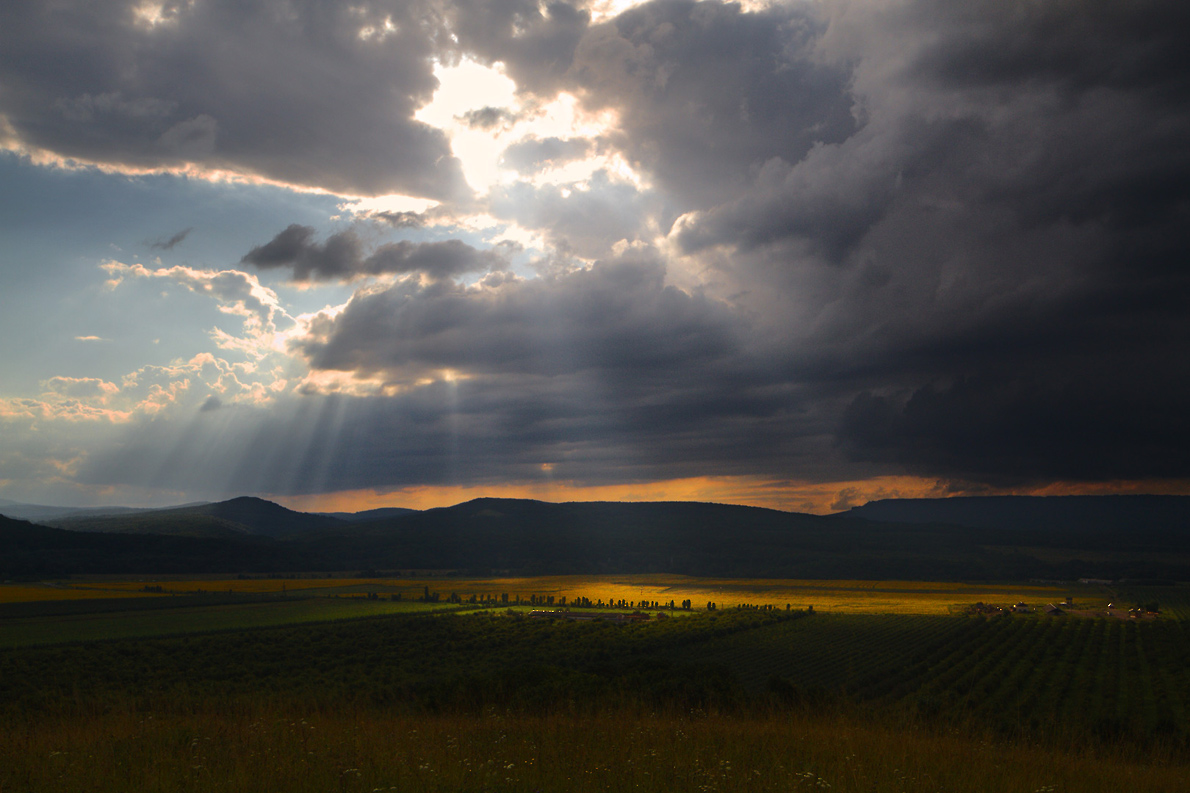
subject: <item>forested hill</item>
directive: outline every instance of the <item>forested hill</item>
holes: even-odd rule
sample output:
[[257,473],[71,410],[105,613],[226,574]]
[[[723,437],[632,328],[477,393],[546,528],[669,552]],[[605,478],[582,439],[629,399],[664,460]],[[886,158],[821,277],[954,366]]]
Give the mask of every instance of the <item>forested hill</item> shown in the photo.
[[1177,524],[1135,525],[1124,516],[1104,530],[1056,528],[1054,523],[1017,524],[1012,528],[956,525],[952,522],[883,522],[860,517],[862,510],[835,516],[818,516],[741,506],[695,503],[554,503],[509,499],[480,499],[451,507],[354,522],[294,512],[258,499],[237,499],[219,504],[102,519],[109,532],[60,531],[13,521],[0,523],[0,572],[4,577],[80,573],[374,571],[435,570],[477,575],[663,573],[739,577],[963,580],[1100,577],[1190,580],[1190,537]]
[[36,578],[75,574],[123,573],[186,573],[246,570],[275,570],[279,557],[275,541],[264,539],[227,540],[222,538],[173,536],[150,534],[116,534],[67,531],[0,516],[0,578]]

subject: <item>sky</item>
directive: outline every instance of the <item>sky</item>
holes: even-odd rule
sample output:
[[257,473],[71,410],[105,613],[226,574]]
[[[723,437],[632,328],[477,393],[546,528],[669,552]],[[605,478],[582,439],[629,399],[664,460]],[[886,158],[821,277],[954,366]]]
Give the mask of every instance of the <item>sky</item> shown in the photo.
[[703,500],[825,513],[883,498],[1005,493],[1190,493],[1190,6],[1180,0],[795,0],[767,2],[448,0],[24,0],[0,4],[0,498],[34,503],[151,506],[256,495],[307,511],[442,506],[484,495],[554,500]]

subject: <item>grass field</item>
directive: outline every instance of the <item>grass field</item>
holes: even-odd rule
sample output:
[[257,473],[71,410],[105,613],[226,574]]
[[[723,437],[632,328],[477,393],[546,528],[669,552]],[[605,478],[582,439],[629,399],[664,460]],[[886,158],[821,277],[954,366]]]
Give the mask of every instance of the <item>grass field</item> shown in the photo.
[[[1181,791],[1190,789],[1190,589],[1178,587],[1101,588],[908,582],[694,580],[669,575],[512,579],[189,579],[78,581],[22,589],[52,593],[55,599],[0,602],[0,790],[165,791],[462,791],[613,790],[674,791]],[[450,593],[526,600],[564,597],[619,602],[695,600],[685,618],[622,624],[527,619],[528,606],[477,609],[445,603]],[[1154,621],[965,613],[970,603],[1052,602],[1070,594],[1083,606],[1108,601],[1159,600],[1163,615]],[[427,587],[443,601],[417,602]]]
[[657,792],[812,791],[842,793],[1047,793],[1051,791],[1177,793],[1190,789],[1188,769],[1148,755],[1106,754],[1100,749],[1072,747],[1059,751],[1026,744],[1014,745],[905,725],[888,726],[841,715],[786,714],[748,718],[696,718],[617,711],[584,718],[565,716],[397,716],[375,712],[305,713],[265,708],[165,717],[122,711],[92,718],[0,723],[0,789],[7,791],[67,790],[100,793],[113,791],[235,793],[274,791],[297,793],[401,791],[411,793],[470,791],[632,791]]

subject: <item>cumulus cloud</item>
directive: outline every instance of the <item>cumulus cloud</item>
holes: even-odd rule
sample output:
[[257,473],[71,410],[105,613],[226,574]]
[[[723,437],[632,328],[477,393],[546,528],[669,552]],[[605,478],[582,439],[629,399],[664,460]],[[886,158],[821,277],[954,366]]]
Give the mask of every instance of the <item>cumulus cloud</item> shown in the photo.
[[507,267],[508,244],[481,251],[459,240],[451,240],[415,243],[407,241],[383,244],[365,255],[363,243],[352,229],[331,235],[322,244],[314,241],[315,229],[295,224],[289,226],[264,245],[253,247],[240,262],[264,269],[292,267],[295,281],[342,279],[347,280],[366,275],[420,273],[436,280],[446,279],[472,272],[479,272]]
[[[287,316],[274,290],[260,284],[256,276],[236,270],[211,271],[179,266],[152,270],[140,264],[130,265],[115,261],[109,261],[101,266],[109,275],[108,286],[114,288],[126,277],[164,280],[175,283],[195,293],[209,295],[219,302],[219,311],[242,318],[246,345],[241,345],[242,349],[259,357],[267,354],[277,329],[277,321]],[[230,339],[227,334],[216,331],[217,338]]]

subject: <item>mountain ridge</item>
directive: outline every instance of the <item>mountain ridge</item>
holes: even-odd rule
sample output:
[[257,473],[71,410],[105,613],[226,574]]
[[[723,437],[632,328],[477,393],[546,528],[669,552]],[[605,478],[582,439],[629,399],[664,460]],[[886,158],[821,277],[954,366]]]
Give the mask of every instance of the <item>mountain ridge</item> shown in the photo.
[[[20,532],[0,532],[0,573],[7,575],[154,572],[245,572],[451,570],[463,576],[513,575],[667,573],[714,577],[898,580],[966,580],[1130,578],[1190,580],[1190,531],[1180,524],[1156,526],[1115,516],[1111,529],[1088,531],[1077,524],[1080,502],[1054,502],[1049,508],[1072,506],[1068,523],[1031,526],[968,526],[937,521],[915,523],[871,520],[853,512],[821,516],[756,507],[696,502],[556,502],[482,497],[448,507],[400,513],[356,522],[296,512],[259,498],[244,497],[201,507],[83,521],[62,521],[56,533],[36,535],[43,527],[26,524]],[[1120,503],[1143,511],[1145,500]],[[1190,507],[1190,499],[1180,497],[1175,510]],[[117,528],[117,532],[94,532],[96,525]],[[65,530],[80,525],[91,532]]]

